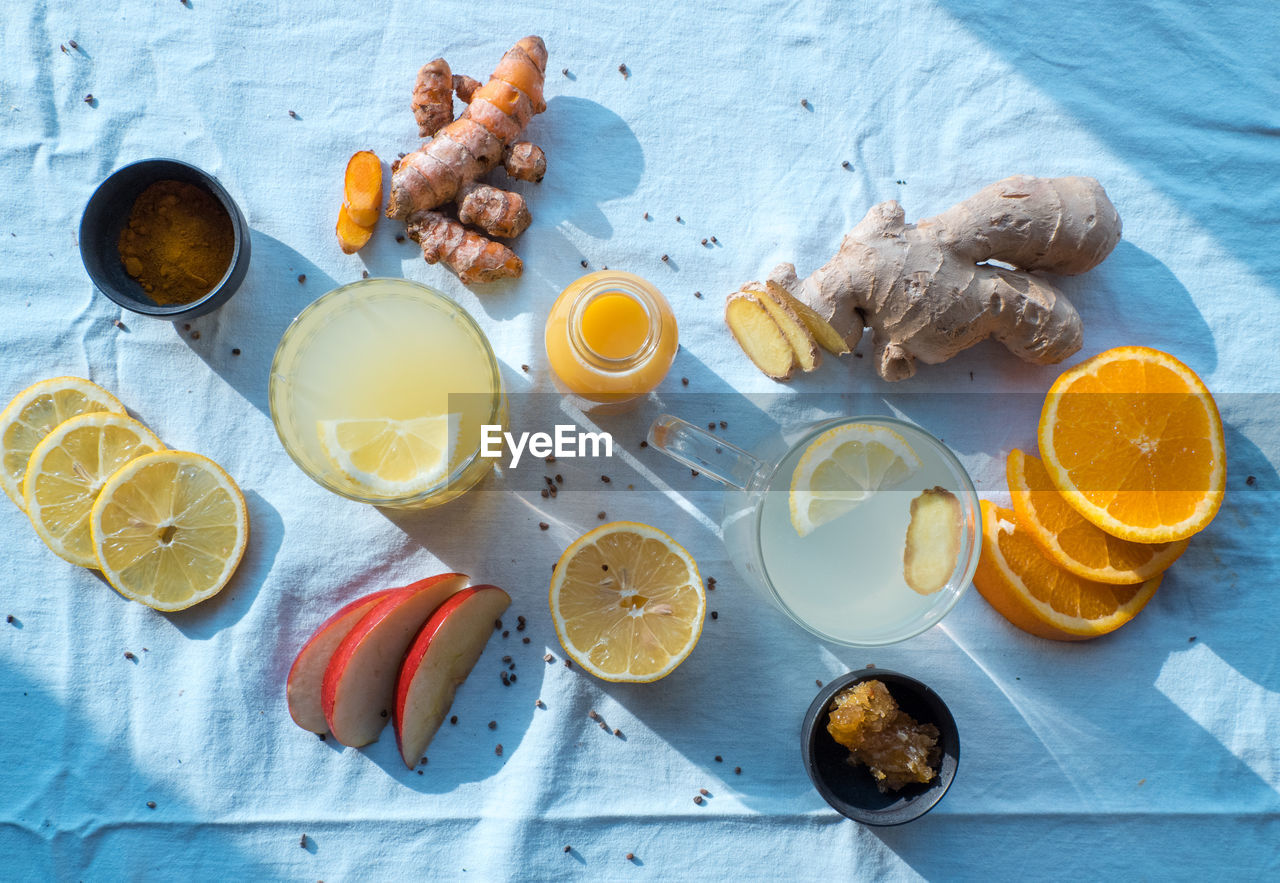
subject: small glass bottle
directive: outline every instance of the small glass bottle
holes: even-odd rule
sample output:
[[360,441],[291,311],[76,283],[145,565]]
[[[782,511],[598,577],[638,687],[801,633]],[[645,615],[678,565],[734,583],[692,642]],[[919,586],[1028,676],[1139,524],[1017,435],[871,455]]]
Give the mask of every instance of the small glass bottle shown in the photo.
[[552,306],[545,328],[545,346],[559,391],[585,399],[588,404],[621,404],[646,395],[659,385],[671,367],[678,348],[678,333],[675,317],[668,302],[653,284],[629,272],[606,270],[585,275],[567,287]]

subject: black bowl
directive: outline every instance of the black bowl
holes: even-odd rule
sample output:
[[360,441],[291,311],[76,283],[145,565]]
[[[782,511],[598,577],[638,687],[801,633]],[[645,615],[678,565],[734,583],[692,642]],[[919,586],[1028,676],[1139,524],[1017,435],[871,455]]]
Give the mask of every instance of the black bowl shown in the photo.
[[[882,669],[866,669],[844,675],[827,684],[814,699],[805,717],[802,732],[802,752],[805,768],[819,794],[842,815],[867,825],[890,826],[913,821],[931,810],[944,796],[956,774],[960,752],[958,730],[949,709],[934,691],[919,681],[898,673]],[[867,766],[848,764],[849,750],[835,741],[827,731],[828,708],[835,695],[848,687],[867,680],[880,680],[901,708],[921,724],[932,723],[939,731],[942,756],[939,770],[932,782],[908,784],[896,792],[880,793]]]
[[[215,178],[192,165],[173,159],[150,159],[133,163],[113,172],[95,191],[84,208],[79,231],[79,248],[86,271],[98,289],[120,306],[137,313],[175,321],[205,314],[222,305],[235,293],[247,273],[251,249],[249,226],[235,202]],[[233,222],[234,248],[229,268],[217,286],[199,300],[186,304],[158,305],[125,270],[119,255],[118,240],[138,195],[150,185],[160,180],[176,180],[201,187],[221,203]]]

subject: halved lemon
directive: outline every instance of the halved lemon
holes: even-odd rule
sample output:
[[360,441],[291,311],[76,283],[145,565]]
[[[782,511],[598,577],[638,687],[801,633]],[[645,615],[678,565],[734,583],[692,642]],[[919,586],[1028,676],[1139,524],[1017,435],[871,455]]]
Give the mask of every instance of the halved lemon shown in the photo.
[[23,486],[25,508],[35,531],[53,552],[69,562],[86,567],[97,567],[90,533],[89,518],[95,500],[104,484],[115,471],[133,458],[165,448],[162,442],[144,425],[124,415],[100,411],[75,416],[58,425],[34,448],[26,468]]
[[101,490],[90,517],[94,553],[104,576],[120,594],[160,611],[182,610],[215,595],[225,586],[242,558],[248,538],[248,516],[244,498],[235,482],[215,462],[195,453],[164,450],[135,459],[113,474]]
[[1081,578],[1059,567],[1044,555],[1011,510],[999,508],[985,499],[981,504],[984,540],[981,556],[973,581],[974,586],[995,609],[1015,626],[1036,636],[1060,641],[1081,641],[1106,634],[1128,623],[1149,601],[1160,584],[1162,573],[1136,585],[1110,585]]
[[558,561],[550,586],[550,608],[555,631],[566,653],[586,671],[604,680],[618,682],[653,682],[669,674],[691,653],[699,638],[705,618],[706,596],[697,565],[687,551],[663,531],[644,524],[620,521],[603,525],[574,540]]
[[920,458],[902,436],[887,427],[871,424],[850,423],[838,426],[825,432],[808,445],[792,474],[789,497],[791,521],[799,536],[803,537],[822,525],[851,510],[875,491],[898,486],[920,468]]
[[1063,373],[1050,388],[1043,407],[1038,434],[1040,453],[1049,476],[1066,501],[1086,519],[1111,535],[1143,544],[1182,540],[1203,529],[1215,516],[1225,495],[1226,455],[1223,428],[1214,399],[1197,374],[1171,355],[1148,347],[1127,346],[1105,351]]
[[457,441],[460,421],[453,414],[400,420],[379,418],[318,421],[318,431],[325,453],[347,478],[378,496],[404,496],[425,491],[438,483],[448,474],[450,450]]
[[107,411],[123,415],[127,413],[123,405],[110,393],[88,380],[67,376],[41,381],[24,389],[0,413],[0,488],[21,508],[25,508],[22,489],[22,481],[31,454],[40,441],[59,424],[72,417],[91,412]]

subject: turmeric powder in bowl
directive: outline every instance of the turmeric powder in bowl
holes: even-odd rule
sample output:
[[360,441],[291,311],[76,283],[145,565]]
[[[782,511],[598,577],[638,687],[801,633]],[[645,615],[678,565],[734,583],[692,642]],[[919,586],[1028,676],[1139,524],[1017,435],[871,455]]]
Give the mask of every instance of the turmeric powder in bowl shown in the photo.
[[202,298],[218,286],[230,267],[234,252],[235,240],[232,220],[222,203],[201,186],[176,180],[159,180],[145,188],[134,201],[127,225],[119,234],[118,249],[125,270],[158,305],[177,305],[191,303]]

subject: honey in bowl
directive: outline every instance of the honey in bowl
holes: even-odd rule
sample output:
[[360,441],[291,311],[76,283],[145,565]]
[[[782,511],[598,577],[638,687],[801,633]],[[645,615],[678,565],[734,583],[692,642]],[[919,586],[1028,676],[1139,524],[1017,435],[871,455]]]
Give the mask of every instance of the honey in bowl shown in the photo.
[[939,730],[932,724],[920,724],[900,708],[884,683],[878,680],[866,680],[837,693],[831,703],[827,730],[835,741],[849,749],[849,764],[866,764],[881,794],[896,791],[910,783],[929,783],[936,777],[940,759]]

